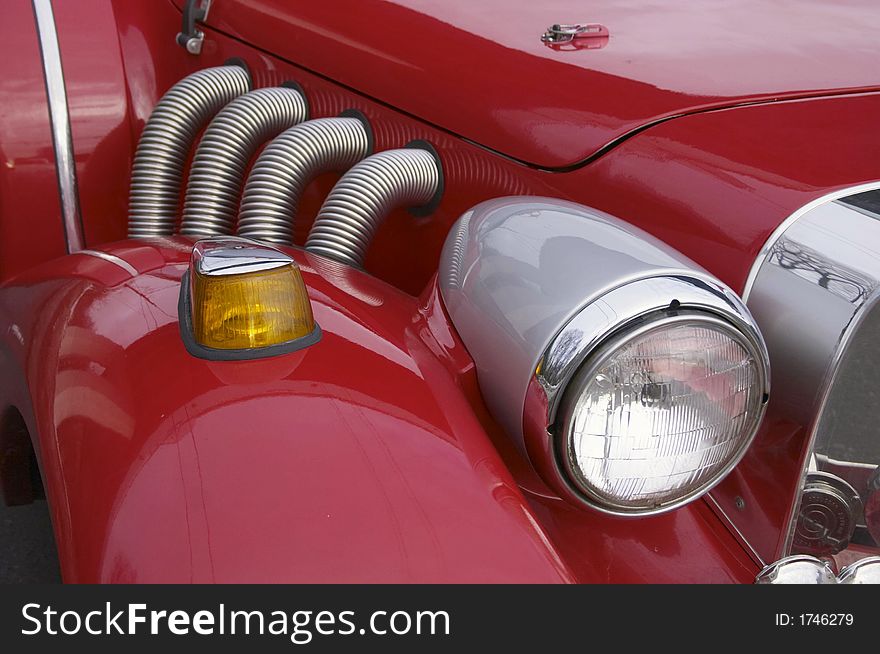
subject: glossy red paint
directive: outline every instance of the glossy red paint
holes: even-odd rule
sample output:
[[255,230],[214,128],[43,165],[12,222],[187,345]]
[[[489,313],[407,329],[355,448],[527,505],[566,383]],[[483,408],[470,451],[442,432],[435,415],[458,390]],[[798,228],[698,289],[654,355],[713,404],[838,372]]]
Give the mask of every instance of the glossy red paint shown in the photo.
[[[764,240],[789,212],[831,188],[866,181],[876,175],[870,146],[879,95],[871,93],[803,101],[792,101],[705,113],[660,124],[625,142],[586,167],[565,174],[540,171],[505,159],[309,72],[210,30],[201,57],[189,56],[167,36],[179,28],[180,15],[170,2],[147,7],[139,3],[115,2],[114,6],[124,66],[128,76],[133,144],[158,97],[186,74],[239,56],[252,68],[257,86],[274,85],[291,78],[301,83],[309,97],[313,117],[335,115],[347,108],[361,109],[374,125],[377,149],[397,148],[414,139],[425,139],[436,145],[443,161],[447,191],[437,211],[427,219],[415,219],[406,211],[393,212],[379,230],[366,260],[366,270],[408,292],[417,295],[435,272],[444,237],[459,215],[480,201],[504,195],[525,194],[554,196],[589,204],[631,221],[681,250],[735,288],[741,288],[751,262]],[[313,217],[338,176],[328,173],[307,188],[297,220],[297,242],[303,244]],[[84,206],[101,202],[118,206],[126,202],[127,187],[80,179],[80,194]],[[118,213],[88,213],[86,231],[124,238],[126,221]],[[121,150],[119,167],[130,168],[130,149]],[[107,139],[114,139],[113,121],[106,121]],[[82,29],[76,25],[61,24],[61,31]]]
[[[3,340],[3,355],[19,362],[23,377],[2,373],[2,388],[24,382],[33,400],[48,492],[53,507],[64,578],[72,582],[227,581],[365,582],[392,581],[497,581],[506,582],[747,580],[755,571],[737,545],[700,505],[638,526],[626,521],[596,530],[606,519],[574,510],[558,501],[525,500],[474,412],[473,386],[460,378],[473,369],[432,295],[424,304],[362,273],[292,249],[300,265],[324,336],[319,344],[296,353],[254,362],[210,362],[191,357],[183,347],[177,327],[177,297],[191,242],[171,239],[152,242],[124,242],[105,249],[129,262],[141,273],[134,278],[114,264],[85,255],[73,255],[34,269],[0,291],[0,315],[20,328],[22,341]],[[619,554],[609,569],[605,547]]]
[[[876,63],[880,50],[875,34],[880,28],[880,15],[873,0],[763,2],[701,2],[675,0],[658,3],[613,0],[587,5],[577,0],[532,1],[414,0],[338,0],[294,4],[283,0],[225,0],[212,7],[207,22],[225,32],[415,116],[512,157],[544,167],[565,167],[586,159],[613,140],[652,121],[697,110],[745,102],[859,88],[877,88]],[[539,38],[551,23],[599,22],[611,32],[607,46],[597,50],[560,50],[547,47]]]
[[80,209],[83,221],[85,242],[93,244],[119,239],[117,224],[108,223],[107,217],[124,215],[127,208],[128,176],[119,172],[129,169],[134,149],[128,86],[136,86],[136,82],[127,80],[119,45],[119,37],[112,3],[98,0],[82,0],[75,3],[56,1],[53,5],[68,97],[68,107],[71,131],[75,146],[76,172],[80,188],[89,190],[80,194]]
[[0,23],[0,282],[35,264],[62,255],[67,251],[61,221],[55,160],[39,44],[30,0],[9,0],[3,4],[3,14]]
[[[123,237],[130,156],[147,115],[163,92],[189,72],[239,56],[247,61],[259,87],[295,78],[307,91],[315,118],[358,107],[373,122],[380,150],[422,137],[438,146],[447,176],[447,191],[436,214],[422,220],[398,211],[381,227],[367,259],[366,271],[413,295],[426,290],[422,305],[369,276],[311,260],[305,270],[327,339],[288,371],[258,364],[211,365],[188,357],[177,339],[174,303],[185,248],[127,243],[111,248],[145,274],[133,281],[118,267],[78,254],[28,272],[0,290],[0,395],[22,411],[43,463],[67,580],[143,580],[164,578],[162,566],[178,579],[360,580],[372,570],[383,580],[504,579],[602,581],[752,581],[756,567],[704,502],[637,523],[586,513],[553,498],[485,412],[470,362],[428,286],[451,223],[472,204],[498,195],[537,194],[571,199],[620,216],[671,244],[738,289],[763,241],[789,213],[829,190],[876,179],[878,93],[865,93],[710,111],[658,124],[619,144],[585,167],[565,173],[535,169],[498,156],[451,134],[450,129],[489,145],[497,128],[528,151],[545,152],[555,132],[526,129],[542,107],[533,105],[518,116],[500,111],[495,128],[452,104],[465,96],[439,86],[423,70],[418,86],[392,82],[411,91],[394,107],[369,85],[383,83],[370,51],[346,60],[349,88],[302,68],[315,53],[298,38],[277,46],[285,61],[210,28],[202,56],[191,57],[173,42],[181,16],[171,3],[112,2],[87,1],[72,11],[55,7],[67,82],[86,236],[90,248]],[[32,26],[15,0],[18,50],[2,63],[15,73],[0,82],[0,92],[16,90],[16,112],[0,114],[4,156],[14,147],[31,166],[0,170],[0,268],[0,279],[64,252],[45,102]],[[747,459],[714,494],[729,513],[733,496],[743,496],[759,546],[772,549],[803,445],[801,427],[768,421]],[[467,523],[460,531],[443,498],[408,482],[437,474],[424,460],[440,451],[450,473],[479,501],[465,518],[496,526],[517,548],[478,572],[463,550],[505,549],[508,543]],[[669,91],[640,84],[625,85],[629,105],[646,94],[694,101],[707,77]],[[337,176],[327,174],[308,189],[298,224],[298,243]],[[357,454],[337,461],[340,442],[359,443],[356,424],[388,435]],[[399,111],[426,99],[465,125],[460,130],[419,109],[422,121]],[[433,20],[438,40],[461,31],[470,47],[500,48],[498,43]],[[319,464],[349,477],[357,493],[318,477]],[[325,424],[333,425],[330,439],[290,440],[291,429],[316,432]],[[343,32],[320,41],[321,52],[349,47]],[[488,95],[471,97],[477,110],[491,112],[500,107]],[[340,556],[359,557],[362,567],[334,572]],[[754,91],[736,87],[737,75],[719,98]],[[414,67],[443,66],[432,57],[408,62]],[[579,65],[565,65],[574,80],[589,73]],[[375,9],[405,15],[398,2]],[[88,36],[95,39],[95,54],[83,53]],[[265,11],[270,2],[252,2],[251,12]],[[620,40],[611,21],[609,50]],[[575,120],[602,126],[602,120],[580,115]],[[251,551],[265,556],[262,562],[241,557]],[[601,51],[553,54],[592,57]],[[350,521],[350,530],[339,527],[334,515]],[[319,502],[277,501],[307,496]],[[326,524],[318,511],[332,507]],[[318,28],[303,30],[317,41]]]
[[[669,242],[736,287],[741,286],[753,254],[776,225],[801,202],[829,188],[871,179],[875,174],[867,142],[872,138],[876,96],[869,94],[805,102],[790,102],[693,116],[654,127],[581,170],[566,174],[541,172],[500,158],[317,76],[216,33],[210,33],[202,57],[191,57],[167,37],[178,28],[179,12],[169,3],[112,3],[114,23],[109,20],[107,4],[96,0],[77,4],[77,13],[61,8],[56,16],[65,68],[87,243],[92,245],[124,237],[125,224],[120,212],[127,202],[127,178],[132,150],[145,120],[159,96],[187,73],[237,55],[249,62],[260,87],[293,78],[305,85],[315,116],[332,115],[348,107],[360,108],[375,122],[378,148],[396,147],[416,137],[430,140],[440,147],[450,189],[434,217],[417,221],[405,212],[394,213],[381,229],[367,262],[367,269],[411,293],[419,293],[435,270],[442,239],[457,216],[478,201],[505,194],[546,194],[595,205],[635,222]],[[20,0],[4,25],[18,54],[9,57],[5,88],[20,88],[5,106],[17,108],[4,114],[4,120],[42,121],[37,129],[10,122],[2,140],[5,153],[21,146],[22,156],[7,157],[2,179],[9,180],[10,192],[1,194],[5,215],[33,215],[38,221],[4,220],[0,228],[15,233],[2,240],[11,250],[0,265],[21,260],[17,268],[60,254],[61,227],[50,223],[57,213],[48,124],[36,39],[28,2]],[[308,190],[297,232],[302,243],[312,216],[336,177],[328,174]],[[43,153],[39,191],[10,182],[40,147]],[[101,57],[78,53],[87,37]],[[33,95],[21,92],[19,82],[26,75]],[[118,38],[121,55],[112,56],[111,41]],[[28,34],[30,46],[12,38]],[[90,71],[100,57],[100,75]],[[131,132],[127,140],[121,136],[127,123]],[[126,87],[118,84],[125,70]],[[719,150],[713,158],[701,153]],[[115,28],[112,39],[104,32]]]
[[756,254],[775,228],[795,210],[833,190],[880,179],[880,174],[873,154],[880,145],[880,135],[870,127],[880,111],[880,92],[752,106],[696,115],[659,125],[623,144],[582,171],[578,177],[583,189],[579,199],[630,221],[680,250],[741,292]]
[[[805,102],[791,102],[691,116],[653,127],[584,168],[567,173],[544,172],[507,160],[300,68],[210,30],[201,57],[188,55],[167,36],[179,29],[180,14],[170,2],[151,5],[115,1],[113,5],[122,57],[113,61],[126,71],[130,137],[127,145],[120,145],[120,111],[96,111],[88,140],[79,138],[78,119],[74,119],[74,145],[80,170],[80,195],[89,246],[125,237],[125,221],[118,208],[127,204],[127,183],[121,183],[142,126],[160,95],[185,75],[203,67],[220,64],[231,57],[241,57],[250,65],[258,87],[293,79],[304,85],[314,117],[334,115],[351,106],[364,112],[374,125],[377,149],[398,148],[414,138],[430,140],[441,152],[448,189],[438,210],[428,219],[415,219],[405,211],[394,212],[380,228],[366,261],[366,270],[414,295],[421,291],[435,271],[443,239],[456,218],[477,202],[504,195],[527,194],[555,196],[593,205],[627,219],[667,241],[735,287],[741,287],[751,261],[764,239],[803,198],[822,194],[823,189],[870,179],[873,162],[861,140],[872,137],[875,93]],[[297,223],[297,242],[303,244],[313,217],[338,176],[328,173],[307,188]],[[87,77],[88,66],[66,65],[68,85],[108,106],[117,106],[111,92],[102,97],[98,79]],[[89,9],[104,6],[97,1],[82,4],[80,21],[59,22],[59,34],[82,32],[89,23]],[[724,148],[733,171],[725,170],[723,159],[700,160],[700,149]],[[72,115],[86,117],[88,102],[71,99]],[[115,152],[112,157],[91,156],[96,149]],[[61,37],[62,48],[81,37]],[[112,78],[102,88],[119,90]],[[715,219],[715,215],[735,213],[735,218]],[[774,175],[788,175],[774,185]]]

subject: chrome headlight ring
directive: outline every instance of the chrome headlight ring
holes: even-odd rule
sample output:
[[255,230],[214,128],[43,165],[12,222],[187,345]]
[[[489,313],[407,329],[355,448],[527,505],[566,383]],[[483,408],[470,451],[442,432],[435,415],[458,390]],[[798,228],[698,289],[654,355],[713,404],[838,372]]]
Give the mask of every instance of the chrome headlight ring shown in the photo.
[[[527,391],[523,426],[528,455],[541,475],[561,495],[570,501],[609,514],[621,516],[646,516],[673,510],[703,495],[722,479],[740,460],[755,436],[766,406],[769,390],[769,363],[766,348],[753,320],[737,296],[714,280],[699,275],[687,276],[681,275],[639,279],[616,288],[582,308],[552,340],[539,361]],[[639,503],[615,502],[592,491],[580,476],[567,443],[575,403],[585,388],[584,381],[628,343],[633,343],[643,334],[669,325],[702,325],[726,334],[755,362],[757,392],[734,446],[704,479],[670,501]]]

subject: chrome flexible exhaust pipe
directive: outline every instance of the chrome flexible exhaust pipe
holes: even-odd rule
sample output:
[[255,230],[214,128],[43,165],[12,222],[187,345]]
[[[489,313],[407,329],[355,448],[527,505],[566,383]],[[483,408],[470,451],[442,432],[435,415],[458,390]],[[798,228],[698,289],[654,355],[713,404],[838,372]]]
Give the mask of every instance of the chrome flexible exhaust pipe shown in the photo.
[[417,141],[408,144],[405,148],[385,151],[370,156],[352,167],[339,181],[328,196],[320,210],[306,242],[306,249],[355,267],[362,267],[367,248],[380,224],[393,209],[406,206],[414,215],[429,215],[439,203],[443,188],[442,166],[435,150],[427,142]]
[[237,231],[239,235],[257,240],[289,245],[293,243],[294,227],[299,200],[307,184],[322,172],[346,170],[369,154],[372,148],[372,133],[366,118],[358,112],[346,112],[339,117],[310,120],[288,129],[269,144],[260,155],[253,167],[246,183],[240,209]]
[[207,128],[197,148],[190,171],[184,204],[183,216],[180,233],[201,237],[232,233],[237,212],[245,174],[250,160],[259,145],[288,128],[305,120],[309,111],[305,95],[297,88],[284,86],[259,89],[238,97],[221,110]]
[[247,69],[240,65],[228,65],[203,70],[193,73],[176,84],[160,99],[143,129],[134,158],[129,195],[128,234],[130,238],[144,238],[173,234],[178,217],[181,180],[185,164],[194,139],[205,123],[225,105],[251,88],[251,80]]

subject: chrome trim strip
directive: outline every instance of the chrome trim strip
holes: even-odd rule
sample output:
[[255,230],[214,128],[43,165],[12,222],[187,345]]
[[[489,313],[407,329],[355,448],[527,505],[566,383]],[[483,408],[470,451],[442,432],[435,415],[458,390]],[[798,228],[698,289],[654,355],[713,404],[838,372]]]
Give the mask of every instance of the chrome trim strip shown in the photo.
[[78,254],[90,256],[101,259],[110,263],[114,264],[123,269],[132,276],[137,276],[140,272],[132,266],[132,265],[123,259],[115,255],[100,251],[87,249],[83,249],[71,254]]
[[65,84],[53,10],[51,0],[32,0],[43,66],[48,105],[56,160],[56,168],[63,220],[68,254],[83,249],[84,241],[73,148]]
[[815,208],[829,202],[872,190],[880,189],[880,181],[874,181],[833,191],[818,198],[801,207],[784,220],[771,234],[761,248],[750,270],[741,296],[743,301],[747,304],[759,271],[765,262],[773,246],[791,225]]

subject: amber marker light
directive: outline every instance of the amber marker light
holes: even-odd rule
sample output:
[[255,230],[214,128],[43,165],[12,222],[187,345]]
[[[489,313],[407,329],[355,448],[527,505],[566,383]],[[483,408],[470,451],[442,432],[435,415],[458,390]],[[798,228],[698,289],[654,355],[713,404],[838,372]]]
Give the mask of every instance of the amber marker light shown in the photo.
[[184,342],[191,354],[207,359],[250,359],[280,354],[311,345],[320,339],[320,330],[314,320],[309,297],[298,267],[292,258],[279,250],[248,239],[233,237],[219,237],[197,241],[193,248],[189,269],[182,283],[180,307],[182,333]]

